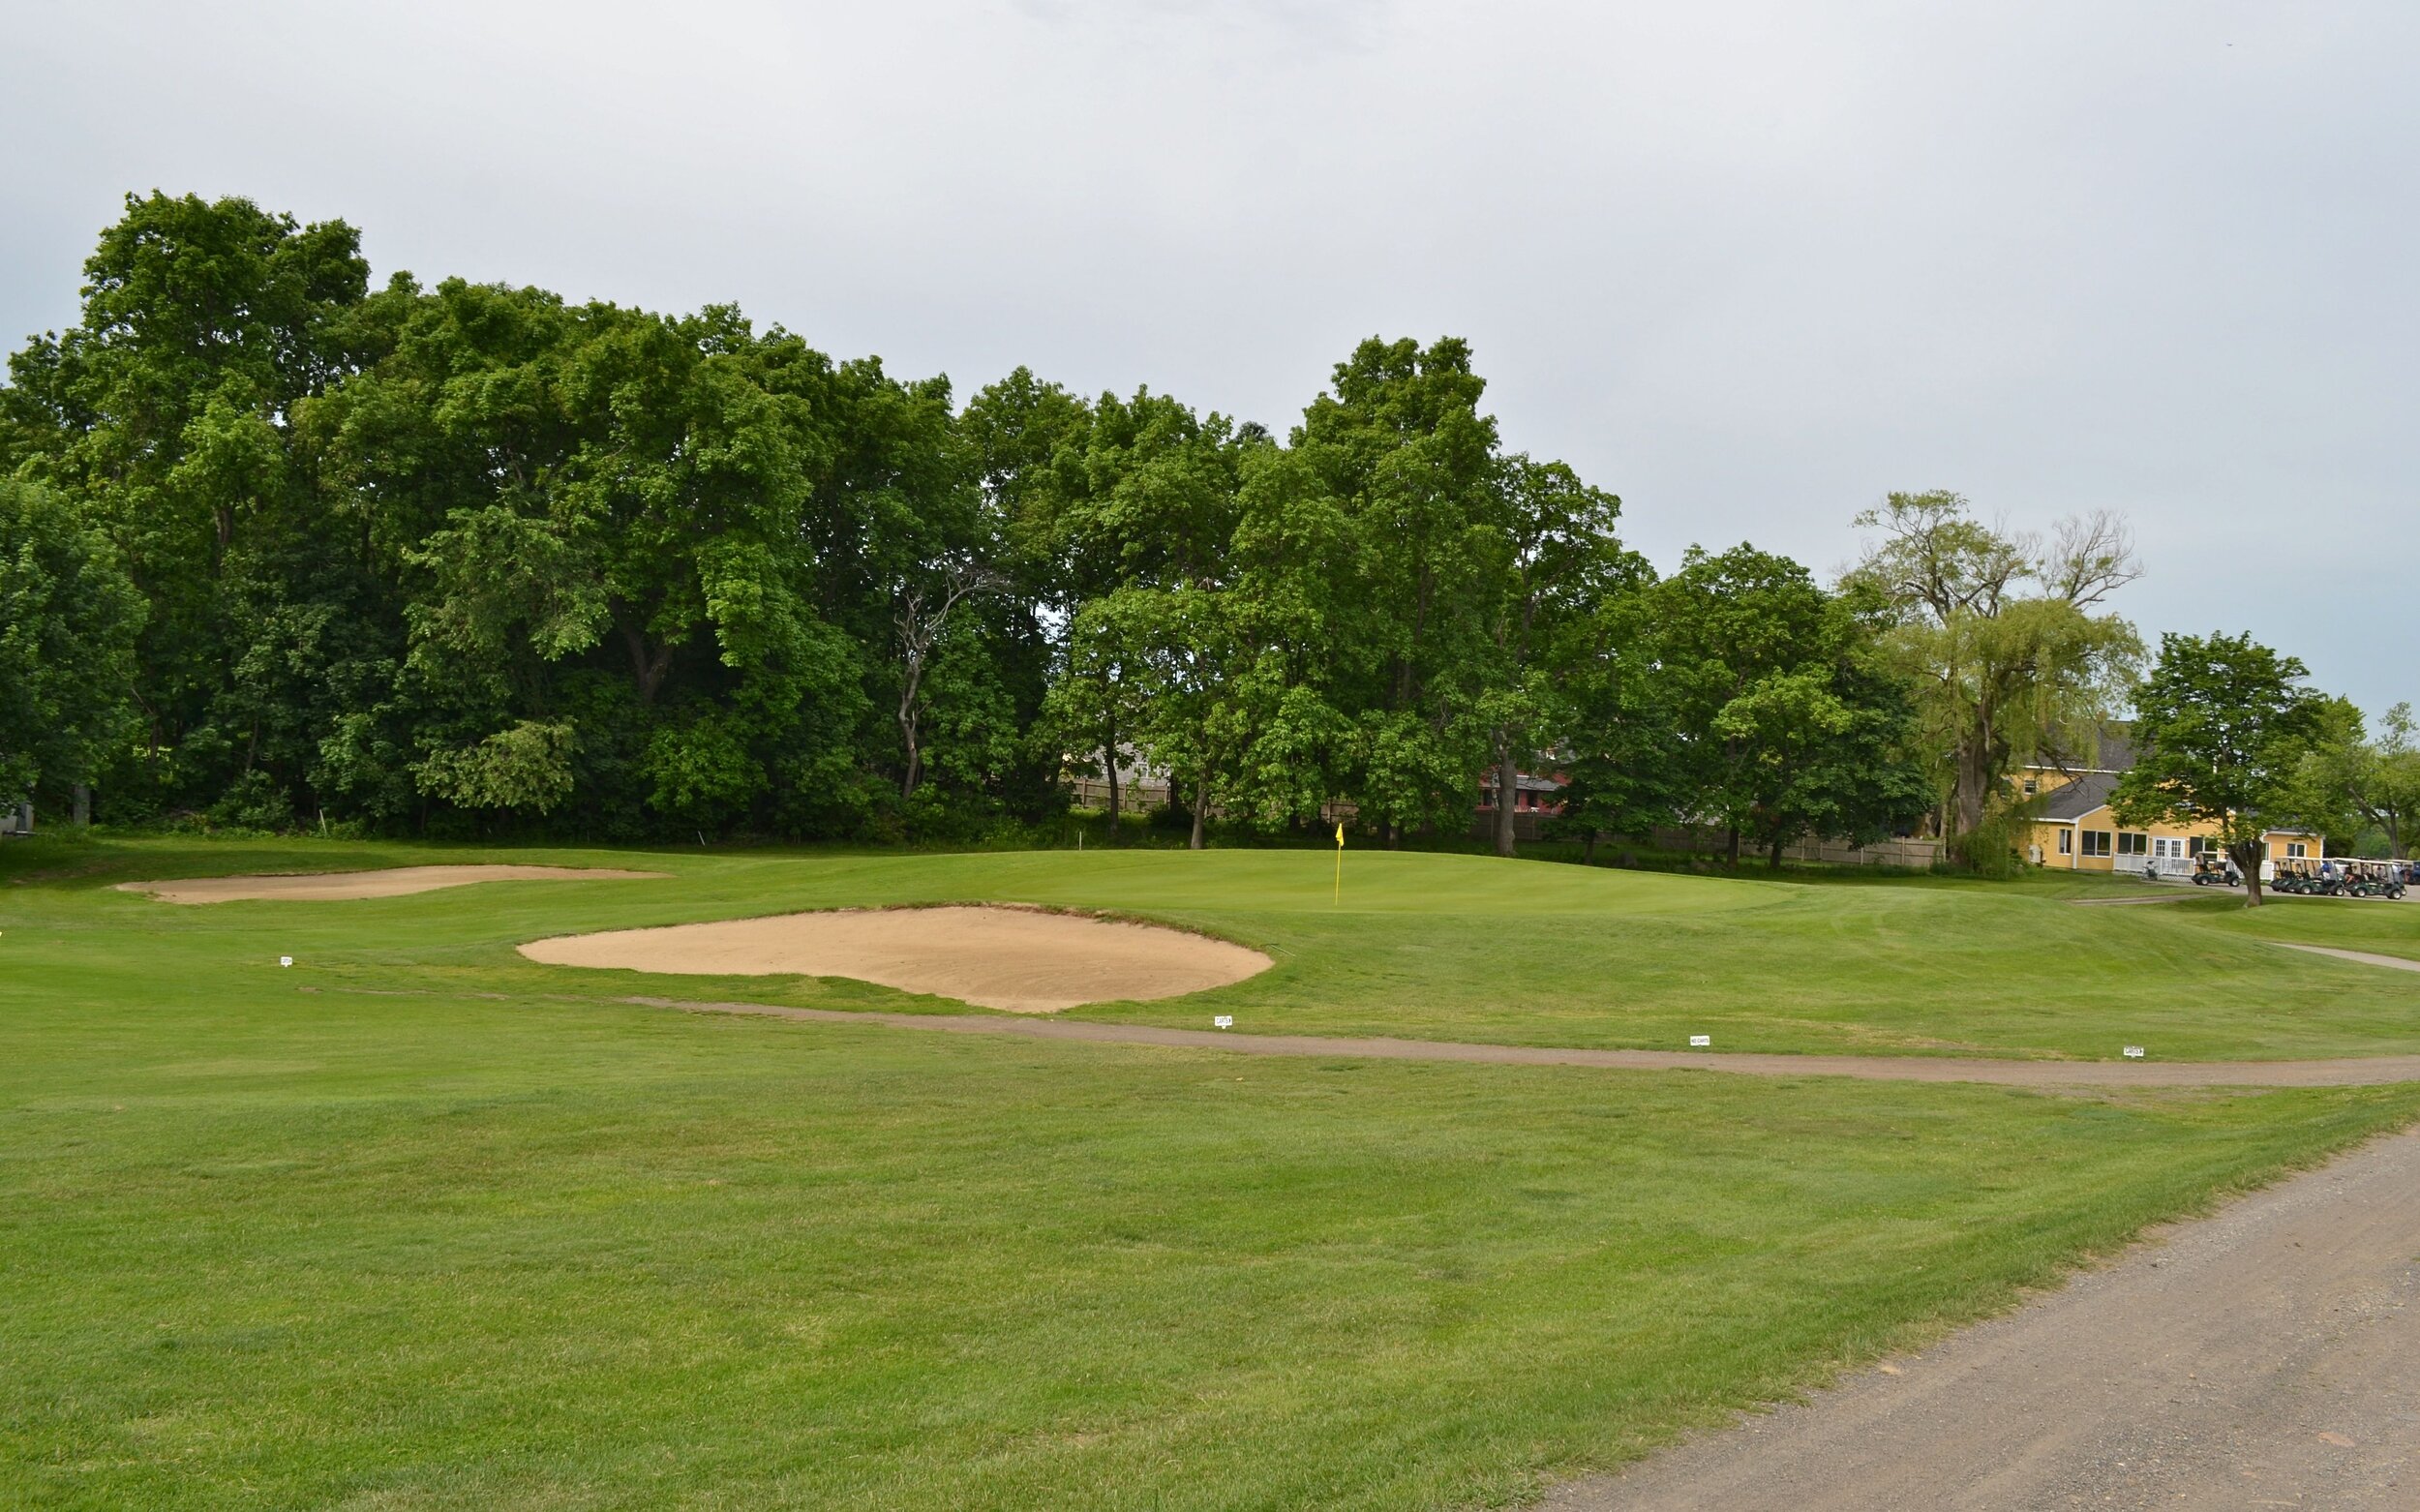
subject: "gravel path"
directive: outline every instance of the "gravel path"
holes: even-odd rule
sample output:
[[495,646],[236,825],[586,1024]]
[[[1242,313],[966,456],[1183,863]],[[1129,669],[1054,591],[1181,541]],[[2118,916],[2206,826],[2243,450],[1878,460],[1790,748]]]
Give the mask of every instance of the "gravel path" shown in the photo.
[[1566,1485],[1546,1499],[1551,1512],[1865,1512],[1886,1508],[2017,1512],[2075,1507],[2136,1509],[2326,1508],[2333,1512],[2409,1512],[2420,1503],[2420,1133],[2382,1138],[2334,1164],[2244,1199],[2213,1218],[2175,1227],[2016,1312],[1791,1406],[1664,1452],[1620,1474]]
[[1484,1064],[1576,1066],[1630,1070],[1688,1070],[1770,1076],[1826,1075],[1873,1080],[1987,1083],[2030,1087],[2353,1086],[2420,1080],[2420,1054],[2300,1061],[2168,1063],[2028,1061],[1899,1056],[1799,1055],[1566,1048],[1378,1038],[1272,1035],[1072,1020],[832,1011],[733,1002],[694,1002],[635,995],[618,1001],[647,1007],[946,1033],[1009,1036],[1087,1043],[1201,1048],[1250,1055],[1360,1058]]

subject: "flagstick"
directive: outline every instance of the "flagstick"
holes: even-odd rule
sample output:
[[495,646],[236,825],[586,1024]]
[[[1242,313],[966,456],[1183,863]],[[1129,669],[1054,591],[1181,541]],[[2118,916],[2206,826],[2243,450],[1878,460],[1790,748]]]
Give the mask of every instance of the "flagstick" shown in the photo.
[[1337,832],[1337,846],[1334,888],[1332,898],[1332,907],[1341,906],[1341,867],[1344,845],[1342,826],[1340,822]]

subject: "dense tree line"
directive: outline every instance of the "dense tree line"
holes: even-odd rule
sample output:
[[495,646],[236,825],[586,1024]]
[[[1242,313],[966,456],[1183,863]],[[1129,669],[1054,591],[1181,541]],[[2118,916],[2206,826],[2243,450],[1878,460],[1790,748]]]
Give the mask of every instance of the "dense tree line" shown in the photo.
[[1057,814],[1072,772],[1120,777],[1121,756],[1168,776],[1171,824],[1286,830],[1343,802],[1380,839],[1466,830],[1482,790],[1538,769],[1567,774],[1570,833],[1630,833],[1676,820],[1715,826],[1736,858],[1812,833],[1869,839],[1933,810],[1952,834],[1977,831],[2011,768],[2121,705],[2139,647],[2099,599],[2134,570],[2121,530],[2095,520],[2044,545],[1984,529],[1954,495],[1895,496],[1870,519],[1884,539],[1839,586],[1752,546],[1695,552],[1665,579],[1619,541],[1619,500],[1561,465],[1506,450],[1464,343],[1363,342],[1283,436],[1150,391],[1083,397],[1021,370],[971,395],[818,350],[724,306],[672,317],[520,288],[397,276],[374,288],[353,228],[158,194],[131,198],[87,263],[81,320],[15,353],[0,400],[0,784],[50,793],[90,781],[103,818],[631,839],[700,832],[797,837],[947,835]]

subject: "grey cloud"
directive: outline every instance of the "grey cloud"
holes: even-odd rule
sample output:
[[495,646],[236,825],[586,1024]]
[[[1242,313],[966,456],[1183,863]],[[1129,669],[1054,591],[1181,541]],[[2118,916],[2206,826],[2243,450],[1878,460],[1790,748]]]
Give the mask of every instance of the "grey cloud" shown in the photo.
[[979,385],[1020,362],[1079,388],[1152,386],[1282,427],[1356,338],[1377,332],[1471,338],[1513,444],[1566,459],[1624,496],[1632,537],[1667,564],[1691,541],[1753,540],[1826,567],[1855,549],[1849,518],[1890,488],[1953,487],[2024,525],[2104,504],[2131,514],[2153,573],[2121,602],[2148,629],[2251,628],[2373,709],[2408,696],[2420,445],[2414,435],[2420,10],[2377,0],[2290,6],[2185,0],[1994,7],[1733,0],[1705,4],[918,3],[874,8],[712,2],[687,6],[1,4],[10,88],[0,92],[0,330],[12,335],[71,318],[78,261],[125,189],[194,189],[360,224],[375,261],[677,309],[730,298],[832,348]]

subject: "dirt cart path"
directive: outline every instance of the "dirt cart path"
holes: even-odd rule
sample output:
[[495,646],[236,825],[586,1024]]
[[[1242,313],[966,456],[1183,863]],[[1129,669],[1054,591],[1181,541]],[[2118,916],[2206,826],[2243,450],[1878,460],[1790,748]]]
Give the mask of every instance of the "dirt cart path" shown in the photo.
[[2329,947],[2277,942],[2285,948],[2383,968],[2409,971],[2420,971],[2420,960]]
[[2209,1220],[2176,1227],[2017,1312],[1791,1406],[1656,1456],[1621,1475],[1565,1485],[1544,1503],[1553,1512],[1871,1512],[1882,1507],[2013,1512],[2059,1508],[2174,1509],[2310,1508],[2343,1512],[2409,1512],[2420,1503],[2420,1133],[2400,1134],[2244,1200]]
[[695,1002],[634,995],[617,1001],[647,1007],[946,1033],[1009,1036],[1103,1043],[1204,1048],[1239,1054],[1323,1058],[1341,1057],[1485,1064],[1576,1066],[1629,1070],[1686,1070],[1770,1076],[1837,1076],[1874,1080],[1985,1083],[2036,1087],[2353,1086],[2420,1080],[2420,1055],[2272,1062],[2069,1062],[1875,1056],[1757,1054],[1569,1048],[1376,1038],[1272,1035],[1058,1019],[831,1011],[734,1002]]

